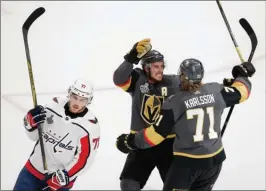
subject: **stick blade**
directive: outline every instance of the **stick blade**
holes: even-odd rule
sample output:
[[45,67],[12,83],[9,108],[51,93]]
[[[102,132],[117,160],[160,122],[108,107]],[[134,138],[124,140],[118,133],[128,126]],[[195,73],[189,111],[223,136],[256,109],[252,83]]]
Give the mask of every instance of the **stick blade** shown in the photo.
[[33,22],[45,12],[45,9],[42,7],[40,7],[38,8],[31,13],[31,14],[24,23],[22,28],[24,28],[22,29],[28,31]]
[[241,18],[239,21],[240,24],[244,29],[250,38],[251,40],[252,45],[252,49],[255,49],[257,45],[258,42],[257,39],[256,35],[253,29],[246,19],[245,18]]

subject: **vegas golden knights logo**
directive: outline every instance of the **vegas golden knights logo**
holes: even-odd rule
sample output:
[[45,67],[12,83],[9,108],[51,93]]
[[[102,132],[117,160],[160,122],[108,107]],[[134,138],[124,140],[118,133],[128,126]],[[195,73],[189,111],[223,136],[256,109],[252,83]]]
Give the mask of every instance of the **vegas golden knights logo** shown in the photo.
[[141,115],[143,119],[146,123],[151,124],[155,123],[155,121],[157,117],[160,112],[164,99],[164,97],[163,96],[159,96],[151,95],[144,94],[142,104],[141,111]]

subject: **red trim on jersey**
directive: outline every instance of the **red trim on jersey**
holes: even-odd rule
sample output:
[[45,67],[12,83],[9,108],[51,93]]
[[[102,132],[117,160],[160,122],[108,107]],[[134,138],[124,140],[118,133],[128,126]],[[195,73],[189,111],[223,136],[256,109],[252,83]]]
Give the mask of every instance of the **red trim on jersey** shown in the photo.
[[65,185],[64,188],[70,188],[68,189],[72,188],[75,182],[75,180],[74,180],[70,182],[69,183],[66,187]]
[[83,169],[87,162],[87,160],[90,154],[90,144],[89,135],[86,135],[86,136],[80,139],[81,149],[81,153],[79,154],[79,158],[77,162],[68,172],[69,177],[73,176],[74,175],[79,172],[79,171]]
[[28,171],[36,177],[41,180],[45,178],[44,174],[43,174],[36,169],[31,163],[29,160],[28,160],[25,166]]
[[149,140],[148,136],[146,134],[146,129],[148,128],[145,128],[144,131],[144,136],[145,142],[152,146],[155,146],[155,144]]

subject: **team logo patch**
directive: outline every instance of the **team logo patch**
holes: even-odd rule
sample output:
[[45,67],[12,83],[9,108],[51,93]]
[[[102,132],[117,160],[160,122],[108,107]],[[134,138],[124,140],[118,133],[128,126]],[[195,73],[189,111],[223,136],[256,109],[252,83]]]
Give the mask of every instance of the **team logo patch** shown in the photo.
[[73,140],[67,139],[67,138],[69,134],[70,133],[68,133],[62,137],[51,132],[51,131],[49,132],[42,132],[45,143],[49,143],[53,145],[54,145],[53,148],[54,153],[61,152],[62,152],[65,150],[63,149],[68,150],[70,151],[74,149],[75,147],[71,145],[72,141]]
[[57,97],[54,97],[53,100],[54,102],[58,103],[58,101]]
[[142,105],[141,110],[141,115],[143,119],[146,123],[151,124],[155,123],[155,121],[157,117],[160,112],[164,99],[164,97],[162,96],[149,95],[145,94],[143,97]]
[[52,113],[50,117],[47,117],[47,123],[49,124],[53,124],[54,121],[53,120],[54,115]]
[[140,85],[140,91],[143,93],[148,93],[149,91],[149,84],[147,83],[143,84],[145,85]]

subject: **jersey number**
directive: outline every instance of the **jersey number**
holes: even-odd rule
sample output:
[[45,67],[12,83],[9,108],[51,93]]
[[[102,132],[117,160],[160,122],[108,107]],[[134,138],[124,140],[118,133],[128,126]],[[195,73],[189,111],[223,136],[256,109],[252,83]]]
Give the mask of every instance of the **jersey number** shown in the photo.
[[100,137],[95,138],[93,140],[94,146],[94,150],[98,148],[99,146],[99,141]]
[[[196,132],[194,136],[193,135],[194,141],[194,142],[198,142],[203,141],[204,137],[203,132],[203,128],[204,118],[205,112],[203,108],[197,108],[195,109],[187,110],[186,115],[187,113],[187,119],[193,119],[195,115],[196,117],[197,115]],[[206,110],[209,117],[210,124],[209,129],[209,134],[208,132],[209,139],[214,139],[218,138],[218,136],[217,132],[214,131],[214,112],[213,107],[207,107]]]

